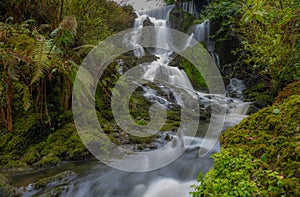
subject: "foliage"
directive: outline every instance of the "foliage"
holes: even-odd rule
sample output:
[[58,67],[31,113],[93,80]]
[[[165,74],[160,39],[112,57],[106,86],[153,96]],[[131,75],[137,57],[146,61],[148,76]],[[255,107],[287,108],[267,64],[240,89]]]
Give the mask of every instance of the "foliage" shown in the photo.
[[211,21],[213,27],[213,31],[211,37],[212,38],[221,40],[225,39],[229,39],[232,35],[234,35],[236,30],[239,26],[238,22],[241,17],[242,10],[241,9],[243,5],[241,1],[239,0],[228,1],[224,0],[212,0],[206,7],[205,5],[205,9],[200,12],[200,21],[194,21],[198,23],[203,22],[207,19]]
[[[55,165],[63,159],[68,160],[84,159],[91,156],[81,141],[72,122],[74,116],[69,112],[73,82],[80,64],[85,56],[93,46],[115,32],[131,27],[134,15],[130,6],[122,7],[112,1],[100,0],[85,1],[71,0],[49,0],[36,1],[17,0],[9,1],[4,0],[0,5],[0,116],[0,166],[6,168],[21,167],[22,170],[30,165],[39,166]],[[97,110],[105,110],[110,107],[109,103],[110,91],[118,77],[117,64],[113,62],[105,71],[98,85],[97,100]],[[105,125],[105,129],[110,132],[115,131],[114,125],[109,123],[110,119],[100,117]],[[110,138],[118,143],[113,134],[109,134]]]
[[176,0],[162,0],[164,1],[166,5],[175,4]]
[[200,185],[194,186],[196,191],[191,193],[195,196],[300,196],[300,175],[300,161],[300,129],[299,119],[300,113],[300,95],[298,89],[299,81],[289,85],[281,92],[273,105],[262,109],[256,113],[251,115],[245,119],[239,124],[223,133],[220,139],[223,146],[221,152],[213,155],[214,160],[214,169],[210,170],[205,176],[199,174]]
[[283,103],[285,99],[286,99],[293,95],[300,95],[300,80],[298,81],[297,81],[286,86],[278,95],[275,99],[273,105],[275,105]]
[[288,97],[281,103],[277,103],[272,106],[263,109],[256,113],[251,115],[235,127],[225,132],[221,137],[221,141],[225,148],[238,147],[243,149],[252,155],[256,159],[264,158],[264,165],[259,165],[262,167],[279,172],[283,178],[282,182],[285,194],[289,196],[297,196],[300,194],[299,175],[300,164],[299,160],[300,156],[299,146],[300,140],[299,128],[300,128],[299,122],[300,110],[300,94]]
[[268,91],[275,95],[284,87],[288,84],[299,79],[300,75],[300,57],[299,53],[300,45],[299,46],[300,31],[299,27],[300,23],[300,9],[298,0],[280,1],[262,0],[248,0],[244,1],[238,0],[231,1],[221,0],[214,0],[200,13],[200,22],[209,19],[212,25],[211,39],[219,40],[229,40],[235,36],[241,43],[241,47],[238,45],[233,54],[241,56],[234,68],[236,72],[243,72],[243,77],[252,78],[249,80],[264,80],[267,84]]
[[64,7],[64,16],[72,15],[76,17],[78,21],[78,34],[76,35],[77,45],[81,46],[84,45],[96,44],[100,41],[104,39],[113,33],[131,27],[133,19],[133,15],[128,14],[131,12],[125,10],[125,8],[119,6],[114,2],[108,2],[105,0],[93,0],[89,1],[73,0],[65,0]]
[[[66,41],[60,49],[54,43],[65,38],[62,33],[53,40],[50,38],[47,39],[44,35],[40,34],[36,28],[30,26],[30,21],[26,21],[21,24],[1,23],[0,30],[2,36],[1,39],[2,42],[0,47],[1,59],[1,66],[0,95],[1,99],[0,108],[2,112],[2,120],[7,126],[8,130],[12,131],[12,118],[13,104],[15,101],[17,93],[21,95],[25,112],[29,109],[34,100],[34,110],[45,115],[50,126],[50,118],[48,108],[48,102],[47,97],[49,94],[46,87],[56,80],[51,80],[54,78],[58,79],[63,76],[63,77],[67,78],[71,71],[75,71],[72,67],[69,61],[62,61],[61,51],[66,49]],[[62,100],[70,100],[70,94],[62,98]],[[56,85],[63,85],[69,81],[65,80]],[[71,32],[71,30],[61,28],[62,31]],[[21,115],[24,111],[20,111]]]
[[263,163],[263,161],[257,160],[244,150],[237,148],[229,148],[225,149],[221,149],[221,153],[216,153],[211,156],[214,158],[214,169],[210,170],[204,177],[202,174],[199,175],[198,180],[201,184],[198,186],[194,186],[196,190],[191,194],[195,197],[200,196],[275,196],[279,194],[281,190],[282,185],[281,180],[279,173],[271,170],[265,170],[260,167],[260,163]]
[[277,86],[282,88],[289,83],[300,79],[300,57],[299,53],[300,45],[300,12],[299,1],[295,0],[283,1],[274,1],[266,0],[262,1],[258,0],[249,0],[244,3],[242,10],[243,14],[239,23],[240,27],[238,32],[242,39],[242,44],[247,52],[245,62],[250,65],[255,69],[259,69],[259,73],[266,76],[269,76],[269,80]]
[[12,17],[16,23],[21,23],[29,19],[35,19],[38,25],[47,24],[52,27],[56,27],[60,22],[62,18],[61,15],[61,8],[64,0],[30,0],[32,1],[24,0],[2,0],[0,4],[0,10],[1,14],[0,17],[0,21],[4,21],[7,17]]

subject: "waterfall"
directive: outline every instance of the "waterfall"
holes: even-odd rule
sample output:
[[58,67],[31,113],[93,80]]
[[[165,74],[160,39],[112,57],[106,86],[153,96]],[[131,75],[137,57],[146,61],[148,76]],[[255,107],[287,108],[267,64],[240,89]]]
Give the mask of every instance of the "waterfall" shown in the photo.
[[210,52],[214,50],[214,42],[209,38],[210,34],[210,22],[211,21],[207,20],[202,23],[195,25],[193,28],[194,39],[200,42],[204,42],[207,48]]
[[143,77],[143,78],[148,80],[153,81],[156,79],[162,80],[166,82],[185,89],[192,90],[193,90],[193,88],[185,72],[176,67],[171,67],[166,64],[164,64],[164,58],[162,58],[157,61],[152,62],[150,65],[145,65],[144,67],[145,73]]
[[218,54],[214,52],[214,47],[215,43],[214,41],[210,39],[210,22],[209,20],[205,20],[205,21],[199,24],[193,26],[192,31],[194,35],[194,39],[200,42],[203,42],[210,53],[215,62],[219,67],[220,65],[220,61],[219,56]]
[[167,20],[168,22],[169,15],[171,11],[174,7],[174,5],[167,5],[169,6],[164,6],[154,9],[147,11],[142,11],[138,12],[142,15],[144,14],[150,17],[152,17],[158,20],[160,19],[165,20]]
[[[137,14],[137,17],[135,21],[134,27],[139,28],[143,28],[143,22],[148,18],[152,24],[153,23],[155,28],[156,38],[156,48],[154,53],[158,58],[158,60],[151,63],[151,64],[143,66],[145,71],[143,78],[148,80],[153,81],[158,78],[176,86],[187,89],[194,90],[185,72],[176,67],[172,67],[168,66],[168,65],[172,59],[170,56],[173,53],[168,51],[171,50],[171,46],[169,46],[169,40],[168,40],[170,36],[168,30],[168,22],[169,14],[174,7],[173,5],[169,6],[166,6],[145,12],[141,12]],[[189,47],[194,35],[191,35],[187,41],[186,40],[185,48]],[[136,43],[139,41],[133,41]],[[170,50],[164,50],[168,48]]]
[[[97,196],[110,197],[173,197],[188,197],[191,190],[191,185],[196,183],[199,172],[206,173],[213,165],[213,161],[209,154],[199,158],[199,148],[206,149],[202,143],[205,139],[210,145],[216,141],[203,138],[203,134],[209,126],[209,121],[201,121],[199,125],[199,131],[195,137],[186,136],[182,133],[175,135],[173,131],[168,131],[162,134],[163,139],[167,134],[175,142],[165,148],[170,152],[165,151],[153,158],[143,158],[145,170],[149,166],[164,159],[173,153],[170,149],[181,149],[185,148],[186,150],[177,160],[164,167],[153,171],[141,173],[126,172],[114,169],[100,163],[84,175],[79,177],[71,183],[71,186],[63,192],[62,196],[71,197]],[[226,129],[240,122],[245,116],[249,103],[242,102],[240,98],[230,98],[223,95],[214,95],[202,92],[195,91],[186,73],[177,67],[172,67],[168,65],[172,60],[172,46],[169,46],[169,32],[167,31],[169,14],[175,5],[171,5],[144,12],[138,12],[135,21],[134,26],[137,30],[134,34],[124,37],[124,42],[134,48],[134,55],[139,58],[146,54],[143,48],[140,44],[141,32],[145,20],[149,20],[155,26],[156,48],[153,53],[158,59],[150,63],[146,63],[139,65],[144,71],[142,78],[158,86],[164,95],[159,95],[158,91],[152,87],[143,84],[139,84],[143,91],[144,97],[161,105],[166,109],[171,109],[171,106],[183,106],[183,102],[174,87],[180,89],[183,95],[187,92],[197,98],[203,110],[210,111],[213,105],[215,110],[226,110],[225,124],[222,129]],[[209,38],[209,21],[206,21],[193,27],[193,32],[186,41],[185,48],[189,47],[192,39],[204,42],[210,52],[213,52],[214,44]],[[235,92],[238,96],[244,87],[241,81],[236,79],[232,79],[228,87],[228,95]],[[183,6],[186,11],[190,13],[195,10],[193,3],[187,2]],[[217,152],[220,148],[220,144],[216,143],[210,153]],[[117,60],[120,67],[119,73],[123,74],[123,61]],[[219,118],[217,114],[212,119],[223,121],[224,117]],[[158,81],[164,81],[163,85]],[[158,49],[160,48],[165,48],[169,50]],[[175,97],[175,99],[170,99],[170,97]],[[190,143],[190,147],[185,145]],[[127,165],[135,165],[131,163]],[[169,84],[170,87],[165,87]]]
[[243,81],[235,78],[231,78],[233,79],[230,79],[230,83],[229,84],[226,88],[227,89],[226,94],[227,95],[231,97],[235,97],[241,99],[243,99],[243,90],[247,89],[246,88],[246,87]]
[[198,14],[196,6],[194,2],[195,1],[191,1],[187,2],[183,2],[182,4],[182,7],[183,11],[193,15],[197,17],[198,17]]

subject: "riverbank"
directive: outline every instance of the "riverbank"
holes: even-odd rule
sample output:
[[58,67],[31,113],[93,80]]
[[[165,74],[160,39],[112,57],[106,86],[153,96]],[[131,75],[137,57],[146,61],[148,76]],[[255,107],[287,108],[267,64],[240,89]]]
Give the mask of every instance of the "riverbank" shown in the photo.
[[300,81],[289,85],[280,92],[272,106],[266,107],[244,119],[241,123],[223,133],[221,137],[221,152],[212,156],[215,160],[214,167],[206,176],[200,176],[201,185],[195,188],[197,191],[193,193],[193,196],[202,196],[211,195],[215,196],[224,195],[234,196],[238,195],[245,196],[300,196],[300,190],[300,124],[299,120],[300,114]]

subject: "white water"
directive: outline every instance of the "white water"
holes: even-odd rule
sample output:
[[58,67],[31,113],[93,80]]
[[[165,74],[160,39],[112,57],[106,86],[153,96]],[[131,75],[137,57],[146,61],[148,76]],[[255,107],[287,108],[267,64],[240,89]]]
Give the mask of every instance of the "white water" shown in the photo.
[[[191,90],[195,95],[195,92],[200,99],[207,108],[213,103],[221,108],[226,108],[227,114],[225,121],[225,128],[231,127],[240,122],[244,118],[250,103],[243,103],[240,99],[228,98],[224,95],[213,95],[197,92],[194,90],[185,72],[176,67],[171,67],[168,65],[172,59],[169,52],[159,50],[155,50],[155,55],[159,57],[157,61],[153,61],[151,64],[143,65],[145,72],[143,78],[153,82],[158,79],[186,90]],[[154,179],[149,185],[135,186],[138,187],[142,187],[143,191],[138,195],[145,197],[162,197],[166,196],[179,197],[189,196],[190,186],[196,182],[196,180],[192,179],[188,181],[180,181],[183,179],[181,178],[158,177],[160,178]],[[169,7],[161,8],[151,12],[146,12],[143,14],[148,14],[151,22],[153,23],[156,29],[157,38],[157,48],[167,48],[171,50],[170,46],[168,44],[168,31],[164,28],[168,26],[169,14],[172,8],[170,5]],[[203,41],[207,47],[208,51],[211,52],[218,65],[219,63],[218,54],[213,54],[214,46],[214,42],[209,38],[210,32],[210,24],[208,20],[195,26],[190,37],[186,42],[186,48],[190,46],[191,39],[193,38],[200,42]],[[164,98],[157,95],[155,91],[150,88],[146,90],[145,96],[154,100],[156,100],[161,104],[166,106],[170,105]],[[192,142],[189,149],[197,149],[201,146],[203,139],[201,138],[182,137],[184,141]],[[183,4],[184,11],[194,14],[195,10],[193,2],[188,2]],[[230,84],[232,91],[237,92],[244,86],[234,85],[235,80],[230,82],[234,83]],[[220,147],[219,143],[214,146],[214,151],[218,151]],[[190,167],[194,164],[184,165],[187,163],[182,163],[180,164],[186,168]],[[177,104],[182,106],[182,104],[175,93]],[[145,15],[138,17],[137,21],[144,20]]]
[[[209,155],[202,157],[198,157],[199,149],[207,147],[201,147],[203,140],[202,135],[200,130],[195,139],[184,135],[178,136],[172,136],[176,143],[175,146],[166,148],[180,149],[186,144],[190,144],[186,152],[175,161],[169,165],[157,170],[145,173],[133,173],[116,170],[100,164],[90,171],[87,176],[82,177],[76,180],[69,189],[62,195],[69,197],[101,196],[106,197],[187,197],[192,190],[191,185],[196,183],[197,176],[200,172],[205,173],[212,167],[213,162]],[[185,72],[176,67],[172,67],[168,65],[172,59],[170,50],[173,49],[169,44],[168,40],[169,36],[167,31],[169,14],[174,6],[166,6],[150,11],[138,13],[134,27],[142,29],[144,20],[148,19],[153,23],[156,30],[156,43],[157,49],[153,52],[159,59],[149,64],[142,64],[144,71],[143,78],[157,84],[167,95],[171,95],[173,85],[184,89],[198,98],[204,110],[208,110],[214,104],[217,110],[225,109],[227,113],[223,130],[240,122],[245,116],[249,103],[243,103],[240,99],[229,98],[224,95],[213,95],[195,91],[192,86]],[[172,101],[165,96],[158,95],[157,91],[147,86],[142,89],[144,89],[144,96],[151,100],[160,104],[167,108],[173,105],[183,106],[179,95],[174,94],[175,99]],[[209,38],[209,20],[203,23],[195,26],[193,33],[187,41],[185,46],[188,47],[190,42],[193,37],[198,41],[202,41],[206,44],[209,51],[213,51],[213,44]],[[126,43],[135,47],[134,53],[136,57],[141,57],[146,54],[143,48],[140,44],[139,46],[140,30],[132,37],[123,38]],[[145,169],[154,162],[159,162],[169,156],[163,154],[149,160],[150,159],[145,157]],[[240,81],[232,80],[229,89],[233,92],[239,92],[243,87],[240,83]],[[216,143],[210,153],[219,151],[221,145]],[[202,121],[200,126],[205,129],[208,125],[208,121]],[[186,7],[187,11],[191,12],[195,8]],[[156,81],[164,80],[163,85]],[[171,87],[163,87],[170,83]],[[168,50],[162,50],[159,48],[167,48]],[[217,116],[212,118],[218,119],[220,117]]]
[[184,2],[182,3],[182,7],[183,11],[184,11],[195,16],[198,16],[198,14],[196,6],[194,2],[195,1],[191,1],[187,2]]
[[[104,196],[166,197],[180,197],[189,196],[189,192],[192,191],[191,185],[196,183],[196,178],[199,172],[206,172],[212,165],[212,161],[209,156],[200,158],[198,156],[198,151],[202,144],[203,138],[199,137],[193,138],[185,136],[173,136],[177,142],[175,148],[180,148],[186,144],[192,144],[188,147],[188,151],[170,165],[158,170],[150,172],[137,174],[136,173],[122,172],[111,169],[106,172],[99,173],[99,177],[94,177],[91,175],[87,178],[88,182],[79,183],[76,187],[79,192],[75,192],[76,196],[80,196],[100,194]],[[142,28],[145,20],[150,20],[156,29],[156,46],[157,48],[154,52],[158,59],[149,64],[142,64],[144,71],[143,79],[156,83],[167,95],[172,88],[164,89],[162,84],[156,82],[164,81],[163,85],[170,84],[186,90],[190,90],[190,93],[199,98],[205,109],[208,109],[212,104],[216,105],[220,109],[225,109],[227,113],[224,128],[225,129],[236,124],[244,118],[248,103],[243,103],[240,99],[229,98],[224,95],[212,95],[200,92],[196,92],[193,88],[185,72],[176,67],[172,67],[168,65],[172,59],[170,50],[172,49],[168,42],[169,32],[167,31],[169,14],[174,6],[168,6],[150,11],[138,13],[135,22],[135,28]],[[209,38],[209,20],[203,23],[195,26],[193,32],[190,37],[186,42],[186,47],[190,46],[191,39],[194,38],[205,43],[209,51],[213,52],[213,43]],[[180,100],[180,96],[174,94],[175,98],[175,103],[173,103],[163,96],[157,95],[157,91],[148,87],[144,87],[141,85],[145,91],[144,96],[168,108],[173,104],[181,106],[183,105]],[[159,155],[155,158],[149,159],[145,157],[145,169],[154,162],[159,162],[164,159],[168,155]],[[135,38],[126,41],[136,46],[139,46],[140,31],[137,33]],[[137,47],[135,53],[138,58],[145,54],[141,47]],[[218,142],[210,152],[218,152],[221,146]],[[188,12],[192,12],[193,7],[184,7]],[[74,192],[69,192],[66,196],[72,196]],[[232,91],[238,91],[238,87]],[[161,48],[170,49],[168,50],[162,50]]]
[[215,43],[214,41],[210,39],[210,22],[209,20],[205,20],[205,21],[199,24],[193,26],[192,31],[194,35],[194,39],[198,41],[199,42],[203,42],[210,53],[212,57],[218,66],[220,65],[220,61],[219,56],[218,54],[214,52],[214,47]]
[[143,78],[151,81],[155,81],[155,79],[163,80],[163,81],[186,89],[193,90],[193,88],[185,72],[176,67],[171,67],[166,64],[165,63],[164,58],[166,57],[163,57],[153,62],[149,65],[144,65],[143,67],[145,71]]

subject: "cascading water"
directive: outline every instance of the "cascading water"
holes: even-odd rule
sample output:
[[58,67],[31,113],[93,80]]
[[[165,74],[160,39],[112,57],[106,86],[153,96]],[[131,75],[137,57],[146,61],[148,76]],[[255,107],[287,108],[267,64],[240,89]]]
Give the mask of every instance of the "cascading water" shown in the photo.
[[192,31],[194,35],[194,39],[200,42],[203,42],[205,45],[207,49],[211,54],[212,57],[218,66],[220,65],[219,55],[218,54],[214,52],[214,45],[215,45],[214,41],[210,39],[210,21],[208,20],[203,21],[205,22],[195,25],[192,29]]
[[202,23],[195,25],[193,28],[194,39],[200,42],[204,42],[209,52],[214,50],[214,44],[210,38],[209,39],[210,33],[210,22],[211,21],[207,20]]
[[[181,157],[171,164],[158,170],[139,174],[135,173],[123,172],[113,169],[108,169],[108,167],[101,166],[92,171],[98,171],[97,176],[93,173],[74,184],[72,190],[66,193],[66,196],[88,196],[98,195],[110,197],[126,196],[135,197],[162,197],[167,196],[177,197],[189,196],[189,191],[191,191],[191,185],[196,183],[196,178],[199,172],[207,172],[212,166],[212,161],[209,156],[198,158],[198,150],[201,144],[202,138],[191,139],[191,138],[182,136],[183,140],[192,140],[192,144],[188,149]],[[230,115],[226,120],[227,127],[231,126],[239,121],[243,118],[238,112],[240,107],[244,108],[243,104],[240,100],[218,95],[213,95],[197,92],[194,90],[185,72],[176,67],[172,67],[168,65],[172,59],[171,57],[172,51],[157,49],[154,52],[158,59],[149,64],[142,64],[144,71],[143,78],[154,83],[157,78],[165,82],[190,91],[202,100],[204,107],[209,107],[210,103],[214,103],[220,107],[225,108]],[[135,22],[135,28],[142,28],[144,20],[149,19],[156,29],[156,44],[157,48],[166,48],[171,50],[171,46],[169,46],[168,39],[169,35],[167,30],[169,13],[174,6],[168,6],[150,11],[138,13]],[[208,21],[195,27],[194,32],[189,39],[194,38],[200,41],[204,41],[210,50],[213,51],[213,44],[209,38],[209,22]],[[144,89],[144,96],[155,101],[168,108],[171,103],[164,98],[159,96],[156,91],[148,87]],[[179,97],[175,96],[175,105],[181,105]],[[136,40],[129,40],[134,44],[138,43],[139,36],[137,31]],[[219,145],[217,144],[212,152],[219,150]],[[194,7],[185,7],[191,12]],[[190,40],[186,40],[186,47],[188,47]],[[139,58],[141,54],[136,53]],[[169,89],[163,91],[171,91]]]
[[143,12],[138,12],[142,15],[144,15],[144,14],[150,17],[152,17],[156,19],[157,20],[163,20],[168,21],[169,16],[170,12],[174,7],[174,5],[170,5],[166,6],[163,6],[158,8]]
[[197,7],[196,6],[194,2],[195,1],[191,1],[187,2],[183,2],[182,4],[182,7],[183,11],[193,15],[197,17],[198,17]]
[[[198,152],[203,140],[201,132],[196,138],[181,136],[171,136],[178,142],[173,148],[179,148],[189,141],[191,144],[184,153],[176,160],[172,163],[160,169],[149,172],[141,173],[125,172],[117,170],[101,164],[94,167],[88,174],[73,181],[69,189],[63,192],[62,196],[73,197],[95,196],[112,197],[180,197],[189,196],[189,192],[192,190],[191,185],[196,184],[196,180],[199,172],[205,173],[213,166],[213,161],[209,156],[199,157]],[[135,28],[142,28],[145,20],[149,19],[156,29],[156,44],[157,48],[166,48],[170,50],[155,49],[154,54],[159,58],[149,64],[141,64],[144,70],[143,78],[148,81],[157,85],[169,96],[173,86],[186,90],[191,94],[199,99],[203,108],[209,109],[212,103],[223,109],[227,112],[224,129],[232,126],[242,120],[248,104],[234,98],[229,98],[223,95],[213,95],[195,91],[192,86],[185,72],[176,67],[172,67],[168,65],[172,59],[172,46],[169,46],[168,39],[169,35],[167,30],[169,13],[174,6],[166,6],[150,11],[137,13],[137,17],[135,23]],[[164,97],[157,95],[157,91],[149,87],[140,84],[144,91],[144,96],[150,100],[154,101],[168,109],[172,105],[182,106],[179,95],[174,94],[175,99],[170,101]],[[209,39],[209,22],[207,21],[202,24],[195,26],[193,33],[185,43],[187,48],[193,36],[196,40],[205,42],[209,50],[213,51],[213,45]],[[142,31],[137,31],[133,37],[125,37],[124,41],[135,48],[134,53],[136,57],[142,57],[145,53],[143,47],[139,45],[140,33]],[[163,84],[159,84],[156,79],[164,80],[164,84],[170,84],[172,88],[166,88]],[[207,127],[209,122],[203,121],[200,126],[204,131]],[[219,151],[220,145],[216,144],[211,152]],[[235,86],[232,81],[232,87],[235,91],[239,90],[240,86]],[[150,161],[145,161],[145,165],[149,165]],[[188,11],[192,11],[192,8],[187,7]],[[122,61],[117,62],[122,66]],[[158,161],[163,158],[156,158]],[[123,73],[123,69],[118,72]]]

